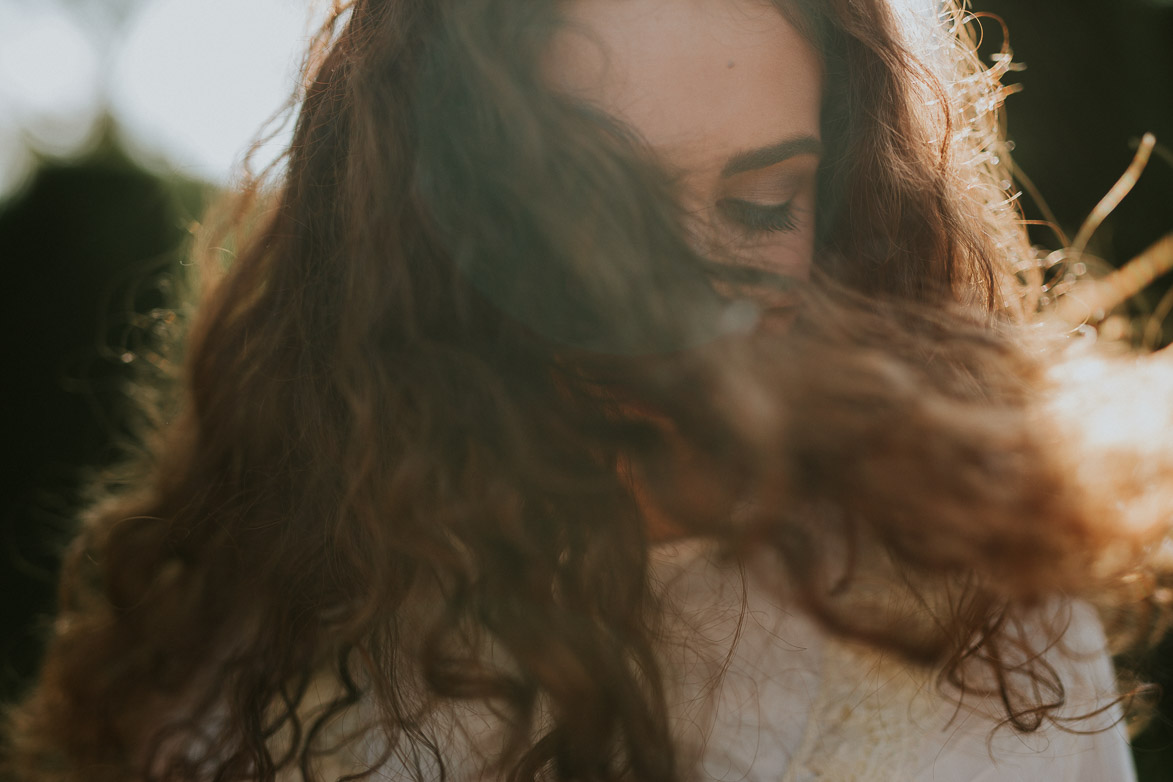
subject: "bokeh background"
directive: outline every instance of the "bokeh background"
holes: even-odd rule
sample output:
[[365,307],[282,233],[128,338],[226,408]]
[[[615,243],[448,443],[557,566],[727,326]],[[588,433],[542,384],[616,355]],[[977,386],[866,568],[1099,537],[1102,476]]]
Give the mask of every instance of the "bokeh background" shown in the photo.
[[[316,12],[306,0],[0,0],[0,342],[3,352],[0,416],[0,703],[17,697],[34,672],[54,600],[54,582],[59,553],[72,532],[83,475],[113,458],[120,433],[120,389],[133,361],[126,338],[168,301],[167,271],[181,261],[206,206],[231,180],[244,148],[290,94]],[[1111,263],[1121,264],[1173,229],[1173,0],[973,0],[974,11],[995,14],[1007,23],[1015,59],[1026,67],[1009,78],[1022,89],[1008,101],[1009,132],[1016,145],[1015,160],[1045,199],[1022,198],[1027,218],[1051,217],[1070,235],[1127,166],[1142,133],[1154,132],[1160,146],[1141,182],[1098,232],[1092,249]],[[1143,782],[1173,780],[1173,695],[1167,695],[1150,727],[1133,744]],[[1173,643],[1167,643],[1146,662],[1146,676],[1168,688],[1173,684]],[[1139,311],[1155,308],[1170,287],[1161,281],[1135,302]],[[1002,47],[1001,25],[989,19],[982,49],[988,56]],[[286,136],[281,133],[257,155],[259,164],[271,159]],[[1052,231],[1032,228],[1040,246],[1057,247]]]

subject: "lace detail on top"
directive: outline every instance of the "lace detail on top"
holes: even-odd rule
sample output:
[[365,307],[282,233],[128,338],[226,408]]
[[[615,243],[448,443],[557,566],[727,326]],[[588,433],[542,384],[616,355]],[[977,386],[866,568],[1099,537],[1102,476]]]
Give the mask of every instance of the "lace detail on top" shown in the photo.
[[908,763],[915,755],[925,729],[936,710],[933,699],[925,689],[932,686],[927,677],[875,654],[836,642],[830,642],[824,645],[824,676],[800,746],[791,765],[782,777],[782,782],[810,782],[814,780],[837,780],[844,782],[906,778],[909,772]]

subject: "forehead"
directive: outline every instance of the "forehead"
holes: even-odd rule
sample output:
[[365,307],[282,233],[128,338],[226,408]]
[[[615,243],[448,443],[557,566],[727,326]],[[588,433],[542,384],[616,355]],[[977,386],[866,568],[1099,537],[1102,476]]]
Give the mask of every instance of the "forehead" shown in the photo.
[[769,0],[569,0],[561,5],[564,23],[552,41],[543,66],[554,87],[592,103],[633,126],[669,163],[692,173],[710,172],[731,154],[776,143],[782,139],[799,133],[817,136],[821,90],[821,67],[817,53]]

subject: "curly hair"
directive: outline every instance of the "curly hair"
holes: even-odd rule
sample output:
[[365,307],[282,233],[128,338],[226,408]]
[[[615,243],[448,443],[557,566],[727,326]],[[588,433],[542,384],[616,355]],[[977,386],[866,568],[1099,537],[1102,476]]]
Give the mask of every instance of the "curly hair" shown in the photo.
[[[558,21],[557,3],[528,0],[358,0],[334,11],[311,51],[292,143],[274,186],[257,176],[227,210],[237,256],[224,264],[221,233],[196,253],[204,278],[169,412],[146,438],[148,454],[104,489],[66,558],[53,637],[36,687],[10,713],[6,766],[20,778],[43,780],[274,780],[282,773],[362,779],[394,756],[420,779],[444,776],[448,739],[429,716],[485,704],[505,728],[485,775],[514,780],[682,779],[670,733],[644,506],[631,479],[688,534],[716,537],[728,551],[776,550],[796,602],[832,632],[891,650],[956,682],[993,681],[1015,729],[1036,730],[1063,701],[1063,684],[1041,658],[1019,660],[1015,619],[1054,593],[1088,594],[1120,513],[1110,486],[1097,494],[1078,485],[1043,404],[1055,382],[1033,336],[1016,274],[1034,261],[1008,194],[1007,154],[996,128],[1004,58],[983,69],[962,12],[947,14],[930,47],[887,0],[791,0],[778,6],[817,47],[826,73],[815,278],[798,325],[787,335],[730,331],[727,304],[708,281],[710,262],[691,249],[670,183],[628,129],[544,85],[538,61]],[[879,604],[854,587],[852,574],[879,564],[921,603],[915,612]],[[711,476],[715,494],[699,507],[681,497],[677,467],[682,449]],[[376,753],[339,770],[343,748],[375,736]],[[633,412],[632,399],[662,412],[670,427]],[[752,512],[730,512],[748,496]]]

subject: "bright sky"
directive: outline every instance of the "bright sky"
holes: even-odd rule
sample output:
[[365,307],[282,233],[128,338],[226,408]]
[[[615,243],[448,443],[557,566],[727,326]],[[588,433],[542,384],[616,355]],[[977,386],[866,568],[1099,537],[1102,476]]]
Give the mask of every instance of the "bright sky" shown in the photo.
[[26,148],[29,144],[52,153],[67,154],[83,146],[91,134],[104,91],[136,152],[145,161],[166,164],[192,175],[223,183],[253,136],[290,93],[307,37],[310,0],[137,0],[120,28],[92,14],[70,13],[88,5],[82,0],[0,0],[0,197],[26,175],[31,161]]

